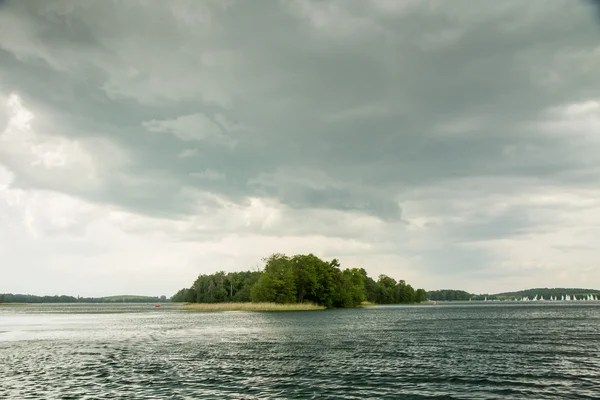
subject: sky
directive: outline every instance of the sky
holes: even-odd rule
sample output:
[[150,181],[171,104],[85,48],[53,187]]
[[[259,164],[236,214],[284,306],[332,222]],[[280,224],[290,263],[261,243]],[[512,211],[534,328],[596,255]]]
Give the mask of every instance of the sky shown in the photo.
[[203,273],[257,269],[271,253],[313,253],[326,259],[338,258],[343,267],[364,267],[372,277],[385,274],[426,290],[449,288],[488,293],[538,287],[600,287],[600,10],[591,1],[547,0],[478,2],[458,0],[204,1],[7,1],[0,2],[0,292],[94,296],[121,294],[171,295]]

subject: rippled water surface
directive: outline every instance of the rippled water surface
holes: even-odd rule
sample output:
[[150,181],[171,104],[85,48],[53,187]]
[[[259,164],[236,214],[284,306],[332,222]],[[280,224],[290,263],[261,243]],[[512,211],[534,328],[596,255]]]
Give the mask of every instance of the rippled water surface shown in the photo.
[[18,307],[0,307],[0,399],[111,399],[115,398],[234,399],[310,399],[449,398],[472,399],[495,398],[567,399],[600,398],[600,304],[499,304],[484,304],[396,307],[310,312],[181,312],[170,306],[156,309],[151,305],[45,305]]

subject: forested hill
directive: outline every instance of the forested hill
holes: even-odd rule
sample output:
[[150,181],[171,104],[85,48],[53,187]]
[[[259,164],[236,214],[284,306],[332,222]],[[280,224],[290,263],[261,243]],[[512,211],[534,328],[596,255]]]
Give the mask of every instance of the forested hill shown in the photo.
[[92,297],[78,297],[62,295],[48,296],[40,296],[25,294],[19,294],[5,293],[0,295],[0,303],[114,303],[118,302],[133,303],[152,303],[163,302],[167,300],[165,296],[156,297],[127,295],[94,298]]
[[559,298],[564,295],[580,297],[584,297],[591,294],[596,295],[600,295],[600,291],[595,289],[571,288],[534,288],[530,289],[512,292],[507,292],[495,294],[474,294],[461,290],[438,290],[426,292],[429,300],[450,301],[458,301],[481,300],[487,299],[490,300],[507,300],[520,299],[524,297],[533,298],[536,296],[548,299],[552,297]]
[[220,272],[208,275],[200,275],[190,288],[182,289],[171,298],[172,302],[207,303],[232,302],[251,302],[300,303],[309,302],[331,308],[354,307],[365,301],[381,304],[412,303],[424,301],[428,298],[424,289],[415,290],[403,280],[398,281],[385,275],[380,275],[377,281],[368,276],[363,268],[342,269],[338,260],[324,261],[312,254],[290,256],[275,254],[265,260],[265,268],[261,271],[233,272],[228,273]]

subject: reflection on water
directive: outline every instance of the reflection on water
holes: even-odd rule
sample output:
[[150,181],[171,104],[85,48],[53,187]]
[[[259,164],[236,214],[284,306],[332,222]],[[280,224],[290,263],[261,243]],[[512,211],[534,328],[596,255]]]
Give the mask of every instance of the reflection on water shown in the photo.
[[170,305],[159,309],[147,304],[78,305],[42,305],[22,307],[0,307],[0,398],[21,399],[83,398],[268,399],[332,398],[340,399],[397,398],[574,398],[600,398],[600,305],[530,304],[516,305],[496,304],[395,307],[315,312],[285,312],[259,313],[237,312],[206,313],[180,312]]

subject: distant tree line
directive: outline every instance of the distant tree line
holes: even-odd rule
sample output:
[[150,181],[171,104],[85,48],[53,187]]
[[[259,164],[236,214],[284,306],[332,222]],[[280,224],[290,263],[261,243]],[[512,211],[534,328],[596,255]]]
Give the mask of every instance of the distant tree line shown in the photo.
[[377,282],[368,276],[363,268],[342,269],[337,259],[327,262],[312,254],[289,256],[282,254],[273,254],[265,260],[265,268],[261,271],[233,272],[228,273],[222,272],[199,276],[190,288],[181,289],[170,300],[174,302],[206,303],[229,302],[255,302],[298,303],[309,302],[331,308],[355,307],[365,301],[383,304],[412,303],[424,301],[428,298],[424,289],[415,290],[403,280],[398,282],[385,275],[380,275]]
[[166,296],[155,297],[135,296],[118,296],[94,298],[95,297],[78,297],[62,295],[48,296],[40,296],[25,294],[19,294],[5,293],[0,295],[0,303],[118,303],[124,302],[131,303],[154,303],[167,301]]
[[461,290],[454,290],[447,289],[441,290],[428,291],[427,294],[429,300],[438,301],[467,301],[471,299],[473,295],[465,291]]

